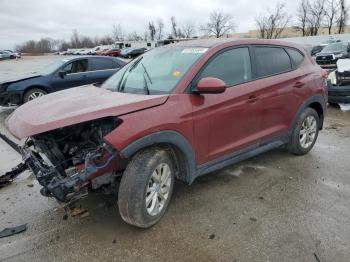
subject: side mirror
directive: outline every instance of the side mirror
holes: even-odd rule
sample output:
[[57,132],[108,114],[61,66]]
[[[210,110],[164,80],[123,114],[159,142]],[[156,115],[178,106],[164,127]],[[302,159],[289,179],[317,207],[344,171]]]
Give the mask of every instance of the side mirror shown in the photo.
[[62,80],[66,75],[67,73],[64,71],[59,71],[58,74],[60,78],[61,76]]
[[205,77],[200,80],[197,85],[197,89],[196,91],[201,94],[216,94],[223,93],[226,89],[227,87],[225,82],[220,79],[211,77]]

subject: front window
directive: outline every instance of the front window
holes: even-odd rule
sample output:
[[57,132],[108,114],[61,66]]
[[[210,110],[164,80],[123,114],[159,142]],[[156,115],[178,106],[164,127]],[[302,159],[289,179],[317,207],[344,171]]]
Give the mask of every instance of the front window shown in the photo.
[[208,48],[197,48],[175,47],[170,48],[157,48],[147,53],[130,63],[111,77],[104,83],[103,87],[114,91],[132,93],[157,94],[169,94],[176,86],[189,69]]
[[67,73],[67,74],[76,73],[86,72],[88,69],[88,61],[87,59],[84,59],[80,60],[76,60],[66,65],[62,70],[63,71]]

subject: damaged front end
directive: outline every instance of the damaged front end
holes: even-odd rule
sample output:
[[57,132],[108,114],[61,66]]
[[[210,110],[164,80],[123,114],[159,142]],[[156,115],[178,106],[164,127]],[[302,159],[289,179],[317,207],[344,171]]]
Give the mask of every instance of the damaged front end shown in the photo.
[[108,144],[103,138],[121,123],[119,119],[111,117],[82,123],[57,129],[47,132],[35,135],[29,138],[21,149],[21,153],[28,168],[32,170],[40,184],[43,186],[41,192],[44,196],[55,197],[58,201],[68,203],[81,198],[87,195],[89,189],[97,189],[102,187],[106,189],[113,189],[118,177],[117,171],[121,168],[121,163],[118,151]]

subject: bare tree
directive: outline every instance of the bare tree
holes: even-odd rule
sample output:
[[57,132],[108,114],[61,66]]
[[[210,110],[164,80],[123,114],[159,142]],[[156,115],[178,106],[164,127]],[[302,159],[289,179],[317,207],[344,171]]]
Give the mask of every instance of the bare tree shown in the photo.
[[149,38],[149,33],[147,29],[143,32],[143,40],[147,41]]
[[158,19],[157,22],[157,30],[156,28],[157,34],[157,40],[161,40],[163,37],[163,35],[164,23],[162,19]]
[[[329,31],[331,31],[331,28],[334,23],[334,16],[331,20],[332,15],[332,11],[328,9],[328,15],[326,9],[325,0],[314,0],[312,3],[308,0],[301,0],[300,4],[298,8],[297,18],[298,22],[296,28],[302,31],[303,36],[309,35],[313,36],[318,35],[319,29],[326,20]],[[327,8],[329,9],[329,5]],[[326,0],[331,1],[333,0]],[[330,17],[327,16],[330,15]]]
[[138,41],[142,40],[142,37],[139,35],[138,35],[136,31],[131,32],[128,36],[128,40],[131,41]]
[[231,15],[218,10],[214,10],[210,15],[209,20],[206,24],[201,26],[201,30],[205,32],[210,35],[215,35],[217,39],[228,33],[234,30],[235,26],[233,22],[233,19]]
[[329,36],[332,32],[332,28],[335,22],[338,12],[338,8],[336,0],[327,0],[325,4],[325,23],[328,29]]
[[26,53],[46,53],[50,52],[54,50],[54,44],[55,40],[48,38],[43,38],[38,41],[32,40],[30,40],[22,44],[16,46],[15,49],[21,52]]
[[175,39],[176,38],[178,37],[178,33],[176,20],[174,16],[171,16],[171,25],[172,35]]
[[153,22],[154,21],[150,21],[148,25],[149,34],[152,41],[154,41],[156,34],[156,28]]
[[349,17],[349,10],[347,5],[346,4],[345,0],[339,0],[338,4],[340,8],[339,12],[339,16],[336,22],[337,24],[338,29],[338,33],[340,34],[344,32],[344,27],[345,27]]
[[308,0],[302,0],[299,5],[297,9],[297,15],[296,20],[297,18],[297,24],[295,27],[296,29],[301,30],[302,34],[302,36],[306,36],[309,34],[308,25],[308,17],[310,12],[309,9],[310,6]]
[[193,23],[189,21],[188,21],[184,23],[182,27],[182,31],[184,35],[185,38],[191,38],[193,35],[195,31],[195,27]]
[[105,36],[100,39],[100,45],[109,45],[113,44],[114,40],[113,42],[113,39],[108,35]]
[[275,39],[281,36],[282,33],[285,29],[289,22],[290,18],[285,10],[285,4],[281,3],[277,3],[277,4],[274,10],[267,10],[267,14],[255,18],[256,24],[259,28],[260,38]]
[[315,0],[312,4],[308,2],[310,14],[309,14],[307,22],[308,22],[308,27],[310,31],[310,36],[314,36],[318,35],[319,28],[320,28],[324,19],[325,15],[325,0]]
[[123,41],[125,37],[124,36],[124,32],[121,25],[120,24],[117,24],[113,25],[112,33],[112,37],[115,42],[118,41]]
[[72,33],[71,39],[70,43],[71,41],[71,47],[74,48],[79,48],[80,46],[80,37],[78,32],[77,29],[74,29]]

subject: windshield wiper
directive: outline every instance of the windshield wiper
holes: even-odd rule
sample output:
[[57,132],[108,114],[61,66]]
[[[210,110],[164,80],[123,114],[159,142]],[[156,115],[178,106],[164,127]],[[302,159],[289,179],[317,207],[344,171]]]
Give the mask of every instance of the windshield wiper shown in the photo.
[[144,57],[141,57],[133,63],[130,67],[128,71],[129,72],[131,72],[139,63],[143,58]]
[[143,58],[144,57],[141,57],[135,61],[130,67],[128,70],[124,71],[123,75],[122,76],[120,81],[119,82],[117,89],[119,92],[123,92],[123,91],[125,87],[125,83],[127,79],[129,74],[139,63]]
[[146,75],[149,80],[151,84],[153,84],[150,76],[146,68],[142,62],[141,64],[142,66]]
[[[150,91],[148,85],[147,80],[145,76],[145,74],[143,74],[144,82],[144,89],[146,94],[149,95],[150,93]],[[146,71],[145,72],[146,74]]]

